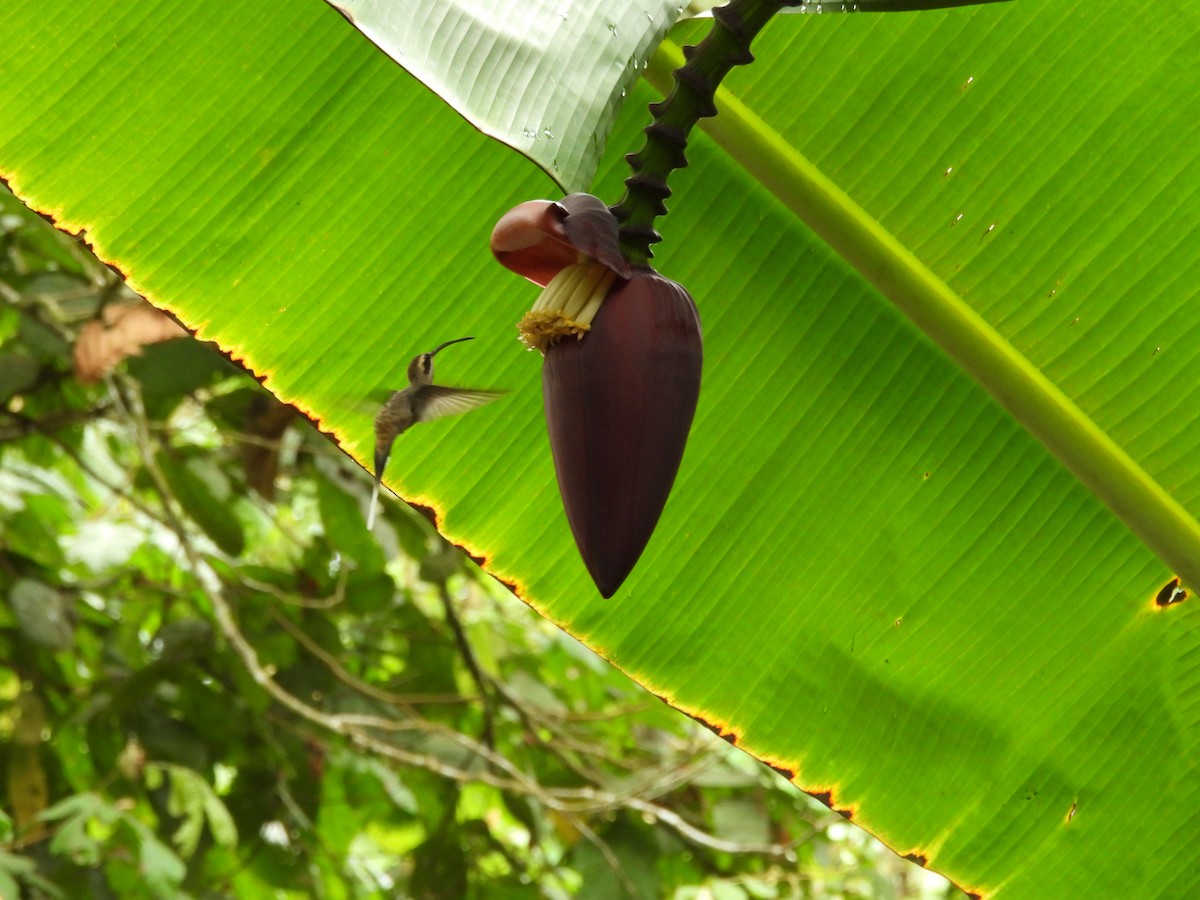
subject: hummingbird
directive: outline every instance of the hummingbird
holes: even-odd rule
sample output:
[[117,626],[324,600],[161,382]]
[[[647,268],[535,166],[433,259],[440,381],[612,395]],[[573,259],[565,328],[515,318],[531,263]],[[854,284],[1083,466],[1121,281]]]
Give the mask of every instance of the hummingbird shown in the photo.
[[414,424],[470,411],[504,395],[507,391],[457,388],[433,384],[433,357],[449,345],[475,339],[472,336],[443,342],[432,351],[421,354],[412,360],[407,369],[408,387],[392,393],[375,419],[374,425],[376,438],[374,453],[375,478],[367,526],[370,531],[373,526],[382,477],[395,439]]

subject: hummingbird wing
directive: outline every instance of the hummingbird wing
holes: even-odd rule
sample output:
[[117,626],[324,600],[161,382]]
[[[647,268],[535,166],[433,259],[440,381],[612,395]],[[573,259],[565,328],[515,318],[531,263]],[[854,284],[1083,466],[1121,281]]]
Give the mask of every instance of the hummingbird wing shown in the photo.
[[413,424],[470,411],[504,395],[508,391],[464,389],[433,385],[424,385],[418,388],[392,393],[375,419],[376,441],[374,457],[375,467],[375,479],[369,510],[367,528],[373,530],[382,476],[395,438]]
[[505,395],[508,391],[467,389],[433,385],[427,385],[420,389],[419,396],[413,404],[416,411],[416,422],[426,422],[443,417],[467,412],[484,405]]

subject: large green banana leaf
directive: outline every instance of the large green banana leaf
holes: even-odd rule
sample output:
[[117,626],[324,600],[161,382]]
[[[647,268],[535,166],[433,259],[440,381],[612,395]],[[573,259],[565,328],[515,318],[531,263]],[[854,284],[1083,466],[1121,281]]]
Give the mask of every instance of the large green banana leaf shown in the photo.
[[[695,295],[705,326],[705,384],[684,465],[658,531],[625,587],[608,602],[598,598],[576,554],[559,504],[541,414],[539,357],[521,351],[512,325],[534,299],[531,287],[491,262],[486,241],[496,217],[520,199],[555,195],[551,181],[518,155],[482,137],[320,2],[188,4],[17,0],[0,23],[0,171],[19,195],[86,239],[147,295],[262,375],[273,392],[308,411],[358,460],[370,459],[370,393],[401,384],[408,358],[455,336],[479,337],[438,357],[441,381],[514,390],[503,403],[405,433],[393,454],[391,486],[437,512],[441,528],[532,604],[672,704],[706,722],[903,852],[987,897],[1188,897],[1200,890],[1200,643],[1196,603],[1154,604],[1172,572],[1128,527],[981,388],[712,141],[694,139],[656,262]],[[875,16],[796,17],[773,23],[755,49],[760,61],[730,78],[731,90],[944,279],[1192,516],[1200,505],[1197,418],[1198,121],[1192,111],[1200,49],[1200,13],[1177,1],[1138,11],[1116,0],[1047,0],[968,10]],[[637,86],[609,141],[612,159],[637,146],[651,89]],[[624,173],[610,160],[595,192],[614,200]]]

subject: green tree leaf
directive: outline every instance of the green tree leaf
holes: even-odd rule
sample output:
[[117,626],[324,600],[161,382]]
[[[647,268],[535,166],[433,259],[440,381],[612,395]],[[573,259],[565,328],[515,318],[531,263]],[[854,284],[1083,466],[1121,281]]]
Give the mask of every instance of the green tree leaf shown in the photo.
[[182,860],[164,843],[157,838],[146,826],[129,819],[139,839],[139,873],[146,886],[158,897],[178,897],[178,888],[186,874],[186,868]]
[[8,599],[20,628],[29,639],[39,644],[57,650],[64,650],[72,645],[74,634],[74,622],[69,598],[61,592],[42,582],[24,578],[15,581],[9,591]]
[[204,823],[207,819],[213,839],[220,846],[231,847],[237,844],[236,827],[227,809],[208,783],[199,773],[181,766],[163,765],[170,778],[168,809],[170,813],[183,819],[173,836],[174,843],[184,857],[190,857],[195,853]]
[[64,563],[62,550],[56,538],[56,530],[65,524],[66,514],[62,500],[52,494],[36,494],[31,492],[20,495],[24,507],[8,519],[4,542],[13,550],[37,562],[52,571]]
[[122,813],[100,795],[89,792],[70,796],[43,811],[38,818],[43,821],[56,823],[55,831],[49,846],[53,852],[62,854],[82,865],[95,865],[100,859],[101,841],[89,834],[89,824],[93,822],[110,827],[121,820]]
[[36,863],[33,859],[16,855],[0,849],[0,897],[21,897],[21,892],[17,882],[24,882],[37,889],[43,894],[56,900],[65,896],[56,886],[38,875]]
[[370,574],[377,573],[383,569],[384,559],[379,547],[372,539],[366,527],[362,512],[356,501],[325,477],[318,480],[317,496],[322,521],[330,544],[338,551],[344,555],[369,578]]
[[186,512],[223,552],[231,556],[239,556],[245,548],[245,536],[243,528],[227,502],[219,500],[208,483],[190,467],[187,460],[163,453],[158,455],[158,466],[175,497]]
[[130,359],[128,365],[130,372],[141,382],[143,399],[148,414],[155,418],[166,418],[187,393],[207,384],[220,374],[227,375],[236,370],[210,348],[198,342],[180,339],[146,346],[140,354]]
[[331,5],[343,11],[350,22],[416,77],[431,87],[484,133],[498,138],[536,162],[566,189],[582,189],[591,181],[604,150],[604,139],[629,87],[638,78],[643,63],[683,9],[678,0],[657,0],[644,4],[613,3],[598,7],[558,0],[509,0],[486,7],[460,0],[426,5],[404,11],[383,0],[331,0]]

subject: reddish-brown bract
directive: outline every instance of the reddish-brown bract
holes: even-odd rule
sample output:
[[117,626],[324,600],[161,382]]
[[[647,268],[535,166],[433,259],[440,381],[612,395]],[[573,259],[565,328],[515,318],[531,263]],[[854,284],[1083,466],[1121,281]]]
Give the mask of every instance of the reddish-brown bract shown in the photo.
[[560,489],[569,524],[589,572],[604,597],[612,596],[633,568],[654,531],[678,471],[699,395],[702,363],[701,329],[694,301],[681,286],[648,269],[636,269],[629,281],[618,281],[597,314],[592,329],[583,340],[562,339],[547,350],[543,370],[543,390],[549,435]]
[[574,193],[559,201],[535,200],[522,203],[505,214],[494,228],[491,238],[491,248],[496,259],[509,269],[544,287],[564,268],[578,262],[581,253],[602,263],[622,277],[630,277],[631,267],[620,252],[617,222],[602,201],[588,194]]

